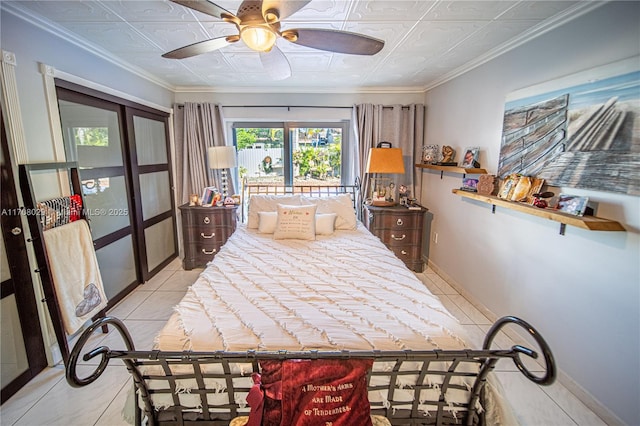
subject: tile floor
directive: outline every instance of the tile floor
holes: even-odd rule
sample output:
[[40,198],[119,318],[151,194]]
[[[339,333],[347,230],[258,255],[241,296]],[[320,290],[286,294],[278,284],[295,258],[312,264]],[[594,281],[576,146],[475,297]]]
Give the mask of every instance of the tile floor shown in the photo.
[[[89,386],[79,389],[70,387],[65,380],[63,366],[57,366],[46,369],[8,401],[0,407],[0,425],[5,426],[13,425],[34,426],[46,425],[83,426],[91,425],[102,426],[128,425],[121,413],[131,384],[129,375],[123,365],[113,362],[98,380]],[[557,382],[547,387],[539,387],[526,379],[509,360],[501,360],[496,366],[496,375],[502,385],[520,423],[524,425],[604,425],[605,423],[561,385]],[[124,320],[138,348],[150,348],[154,337],[172,313],[172,308],[182,297],[187,287],[194,282],[201,270],[185,271],[181,269],[180,261],[178,258],[151,280],[138,288],[108,313]],[[430,290],[441,298],[442,302],[462,323],[473,346],[480,348],[485,334],[491,323],[485,316],[434,272],[428,269],[424,273],[416,274]],[[103,344],[116,348],[120,337],[110,334],[93,336],[95,347]],[[505,335],[500,335],[495,342],[498,347],[508,348],[514,343]]]

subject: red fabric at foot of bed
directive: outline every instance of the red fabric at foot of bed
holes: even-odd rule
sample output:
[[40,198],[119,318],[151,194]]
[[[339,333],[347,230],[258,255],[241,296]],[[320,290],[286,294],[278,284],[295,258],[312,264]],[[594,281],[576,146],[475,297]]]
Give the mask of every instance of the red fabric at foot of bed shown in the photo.
[[289,425],[294,426],[306,426],[332,424],[334,426],[349,426],[355,424],[365,426],[371,426],[370,409],[366,381],[367,372],[372,368],[373,360],[265,360],[260,362],[262,373],[261,381],[264,392],[264,401],[258,401],[253,397],[251,404],[253,415],[248,424],[256,420],[260,424],[253,409],[255,405],[264,403],[262,425],[269,426]]

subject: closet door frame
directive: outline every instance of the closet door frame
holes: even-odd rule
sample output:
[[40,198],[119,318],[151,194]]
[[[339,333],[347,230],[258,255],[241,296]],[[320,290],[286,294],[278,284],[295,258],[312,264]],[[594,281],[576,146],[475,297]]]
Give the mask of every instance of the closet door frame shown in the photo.
[[[173,218],[174,253],[177,257],[178,251],[177,227],[175,209],[175,188],[172,175],[168,115],[138,109],[126,106],[125,111],[128,137],[127,138],[129,163],[131,172],[131,190],[136,201],[134,218],[136,223],[135,229],[138,253],[140,264],[139,272],[141,283],[146,281],[169,264],[176,256],[172,256],[166,259],[150,271],[148,269],[148,258],[146,248],[146,239],[144,230],[169,218]],[[134,128],[134,116],[160,121],[164,122],[165,134],[165,143],[167,154],[167,164],[139,165]],[[141,191],[139,178],[141,174],[165,171],[168,173],[170,188],[170,209],[153,217],[145,220],[143,216]]]
[[23,215],[20,207],[13,168],[8,145],[8,140],[4,122],[4,115],[0,110],[1,144],[3,160],[1,178],[1,205],[3,209],[7,209],[8,214],[3,214],[0,221],[4,243],[6,257],[9,264],[9,279],[1,283],[1,299],[14,295],[28,365],[26,369],[7,383],[2,383],[0,405],[6,401],[45,368],[48,364],[36,299],[23,229],[25,224],[22,220]]

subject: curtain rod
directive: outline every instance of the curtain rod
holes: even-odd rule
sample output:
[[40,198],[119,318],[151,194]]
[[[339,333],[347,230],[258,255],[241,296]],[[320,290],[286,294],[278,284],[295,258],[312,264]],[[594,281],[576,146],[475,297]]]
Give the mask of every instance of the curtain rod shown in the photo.
[[[223,108],[285,108],[289,109],[294,108],[319,108],[342,109],[352,109],[354,106],[328,106],[306,105],[244,105],[222,105]],[[177,108],[183,108],[185,104],[177,104]],[[409,109],[409,106],[402,106],[402,109]],[[393,106],[383,106],[383,108],[393,108]]]

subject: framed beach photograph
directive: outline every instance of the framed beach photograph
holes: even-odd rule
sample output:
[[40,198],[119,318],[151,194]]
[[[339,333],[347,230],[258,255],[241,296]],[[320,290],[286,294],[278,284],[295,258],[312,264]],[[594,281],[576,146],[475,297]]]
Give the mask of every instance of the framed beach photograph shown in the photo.
[[579,196],[567,194],[559,194],[556,206],[556,210],[575,215],[579,216],[583,216],[587,209],[588,197],[583,196]]
[[463,154],[460,166],[464,168],[476,168],[480,167],[480,163],[478,162],[479,154],[479,147],[467,147],[463,152]]

